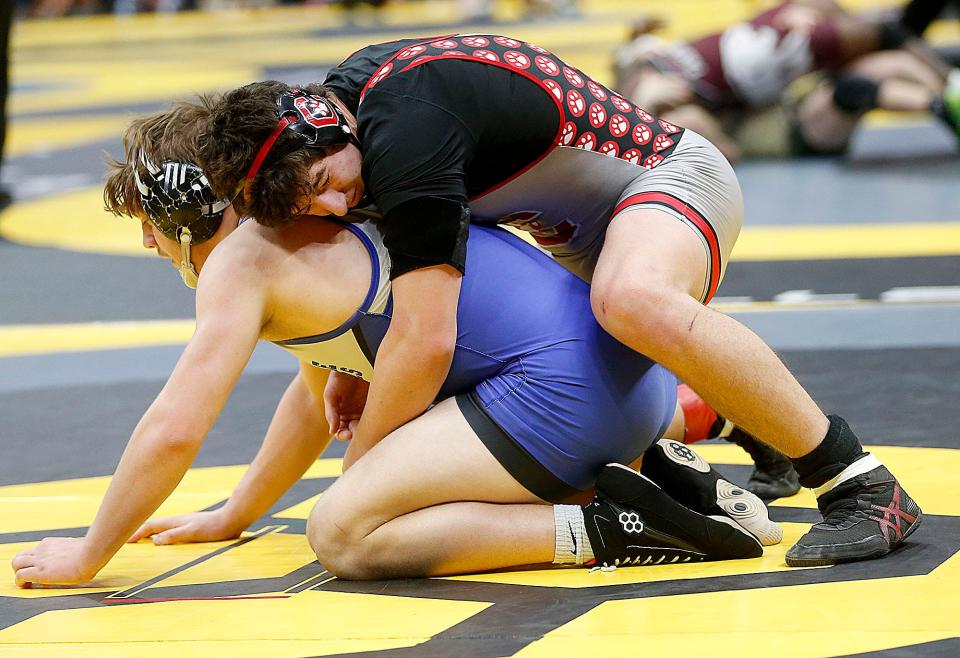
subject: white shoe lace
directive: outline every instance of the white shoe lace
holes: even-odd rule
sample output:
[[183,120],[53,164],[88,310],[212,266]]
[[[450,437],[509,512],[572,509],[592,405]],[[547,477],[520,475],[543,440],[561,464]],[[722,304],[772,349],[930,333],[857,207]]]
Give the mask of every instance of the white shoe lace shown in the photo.
[[691,562],[692,556],[683,556],[675,555],[672,560],[667,561],[667,555],[665,554],[655,561],[652,555],[648,555],[644,560],[640,555],[633,558],[615,559],[612,564],[604,562],[600,565],[592,567],[589,571],[590,574],[597,571],[606,572],[612,572],[621,566],[637,566],[658,565],[664,563],[669,564]]

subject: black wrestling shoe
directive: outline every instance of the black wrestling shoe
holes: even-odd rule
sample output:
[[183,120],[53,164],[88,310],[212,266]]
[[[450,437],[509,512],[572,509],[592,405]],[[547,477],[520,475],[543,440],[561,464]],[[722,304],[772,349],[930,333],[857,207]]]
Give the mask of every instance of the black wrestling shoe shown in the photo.
[[735,443],[751,456],[755,465],[745,488],[766,502],[795,495],[800,489],[799,476],[788,457],[773,448],[761,442],[740,428],[734,427],[727,440]]
[[597,496],[583,511],[586,528],[597,566],[609,568],[631,565],[643,565],[759,557],[763,549],[757,539],[728,519],[728,523],[694,512],[675,501],[649,479],[627,467],[611,463],[601,471],[596,484]]
[[[905,492],[892,474],[871,455],[867,453],[834,479],[841,482],[818,496],[818,505],[824,520],[814,525],[786,554],[786,563],[790,566],[820,566],[882,557],[903,543],[919,526],[922,520],[922,512],[914,500]],[[844,482],[844,473],[849,476]]]
[[779,525],[770,520],[766,506],[756,495],[726,480],[689,446],[669,439],[660,439],[644,453],[641,473],[663,489],[671,498],[692,510],[718,520],[722,517],[731,519],[753,535],[765,546],[777,544],[782,540],[783,532]]

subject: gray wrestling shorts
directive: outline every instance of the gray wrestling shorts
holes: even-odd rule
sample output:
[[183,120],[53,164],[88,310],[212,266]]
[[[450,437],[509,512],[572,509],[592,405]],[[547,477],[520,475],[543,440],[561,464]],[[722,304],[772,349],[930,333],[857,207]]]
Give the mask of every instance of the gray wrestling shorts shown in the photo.
[[742,226],[744,211],[742,194],[734,172],[730,164],[713,144],[700,135],[688,129],[684,133],[674,153],[658,167],[643,174],[626,187],[618,202],[612,217],[639,206],[652,206],[672,215],[690,227],[702,241],[709,261],[700,300],[706,302],[712,297],[724,274],[729,258]]
[[584,280],[591,281],[608,227],[613,218],[627,210],[640,206],[656,208],[678,219],[695,231],[704,244],[708,265],[701,299],[704,303],[712,297],[721,279],[743,221],[742,195],[732,168],[719,151],[699,134],[686,129],[672,153],[653,169],[593,151],[576,148],[556,148],[534,166],[498,188],[471,201],[471,210],[476,221],[510,225],[526,232],[563,266]]

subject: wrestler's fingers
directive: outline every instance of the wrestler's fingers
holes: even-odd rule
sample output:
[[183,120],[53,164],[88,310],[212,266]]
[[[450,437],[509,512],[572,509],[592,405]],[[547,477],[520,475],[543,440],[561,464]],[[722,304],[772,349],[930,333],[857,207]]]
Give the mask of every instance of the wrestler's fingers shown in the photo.
[[40,584],[43,582],[40,568],[35,566],[29,566],[17,570],[15,573],[15,581],[17,586],[23,588],[29,588],[35,584]]
[[325,413],[328,426],[336,434],[339,430],[341,423],[340,415],[333,405],[329,403],[325,405]]
[[127,543],[134,543],[142,539],[149,537],[178,525],[177,517],[163,517],[165,518],[151,519],[144,523],[131,537]]
[[176,526],[153,535],[152,540],[155,545],[168,545],[180,543],[187,543],[193,540],[191,535],[192,531],[188,526]]
[[149,520],[140,526],[127,541],[127,543],[135,543],[142,539],[149,537],[157,531],[153,520]]
[[16,572],[21,569],[31,566],[35,563],[35,554],[24,551],[16,555],[11,562],[12,569]]

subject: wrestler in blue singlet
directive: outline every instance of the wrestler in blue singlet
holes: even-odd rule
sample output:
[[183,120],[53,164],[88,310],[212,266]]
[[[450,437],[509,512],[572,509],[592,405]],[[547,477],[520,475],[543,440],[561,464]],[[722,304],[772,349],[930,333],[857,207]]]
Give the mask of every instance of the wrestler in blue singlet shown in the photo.
[[[600,467],[610,462],[630,463],[663,434],[673,417],[676,403],[676,379],[671,373],[610,337],[596,322],[591,311],[588,285],[532,246],[503,229],[472,225],[458,309],[458,335],[453,362],[438,399],[455,396],[465,417],[494,456],[521,484],[545,500],[558,501],[591,486]],[[390,321],[389,257],[372,222],[346,225],[365,243],[373,265],[370,290],[359,311],[334,332],[278,343],[308,363],[368,378],[380,343]]]

